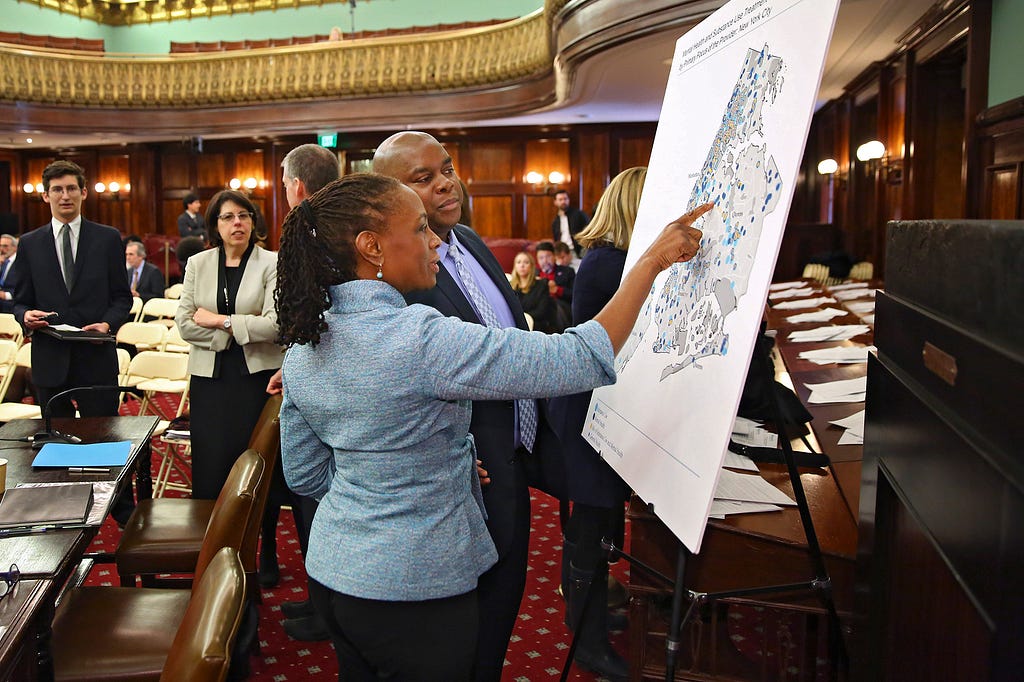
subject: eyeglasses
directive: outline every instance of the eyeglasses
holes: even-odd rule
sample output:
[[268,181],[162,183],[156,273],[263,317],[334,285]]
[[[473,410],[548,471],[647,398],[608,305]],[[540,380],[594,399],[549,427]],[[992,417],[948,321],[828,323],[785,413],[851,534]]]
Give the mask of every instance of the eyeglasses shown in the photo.
[[14,587],[19,582],[21,574],[17,565],[12,563],[8,572],[0,572],[0,599],[6,596]]
[[48,190],[49,193],[55,195],[60,195],[65,193],[69,195],[78,194],[82,189],[76,185],[70,185],[68,186],[51,186]]
[[253,214],[246,211],[241,211],[236,214],[234,213],[226,213],[218,215],[218,220],[226,222],[234,222],[236,218],[243,222],[247,222],[253,218]]

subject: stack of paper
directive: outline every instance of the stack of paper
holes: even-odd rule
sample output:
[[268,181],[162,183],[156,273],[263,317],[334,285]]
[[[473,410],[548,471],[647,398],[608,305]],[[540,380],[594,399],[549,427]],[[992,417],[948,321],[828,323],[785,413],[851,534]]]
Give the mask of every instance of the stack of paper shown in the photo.
[[875,350],[874,346],[841,346],[800,352],[798,357],[822,365],[836,363],[842,364],[861,363],[866,362],[869,352]]
[[867,282],[852,282],[836,285],[830,286],[827,288],[831,291],[841,291],[854,289],[865,288],[868,286]]
[[860,301],[847,303],[845,307],[854,314],[873,313],[875,308],[875,302],[873,301]]
[[810,312],[796,314],[785,318],[787,322],[795,324],[810,322],[827,322],[835,317],[847,315],[846,311],[836,308],[829,307],[824,309]]
[[771,300],[778,300],[812,295],[819,292],[809,286],[804,288],[794,289],[788,289],[768,294]]
[[865,409],[858,412],[843,419],[831,421],[830,423],[841,427],[846,430],[838,442],[839,445],[863,444],[863,439],[865,419]]
[[815,404],[864,402],[866,393],[866,377],[815,384],[804,383],[812,391],[807,402]]
[[90,483],[80,484],[65,484],[46,488],[30,487],[20,487],[7,490],[0,505],[0,528],[14,528],[45,524],[49,525],[76,524],[84,524],[93,501],[93,489]]
[[828,303],[835,303],[836,299],[829,297],[816,297],[818,298],[805,299],[794,301],[786,301],[772,305],[776,309],[800,309],[817,307],[820,305]]
[[767,447],[774,448],[778,447],[778,435],[763,428],[759,422],[741,417],[736,417],[731,437],[733,441],[742,445],[753,447]]
[[721,469],[709,516],[716,518],[723,518],[728,514],[748,513],[780,510],[782,506],[795,506],[795,502],[784,493],[773,486],[758,475],[744,474]]
[[833,325],[805,330],[791,331],[788,337],[790,342],[808,342],[839,341],[849,339],[862,334],[868,333],[870,329],[869,325],[856,324],[854,325]]
[[838,300],[849,300],[863,298],[874,297],[876,293],[876,289],[865,289],[861,288],[835,292],[832,295]]
[[796,288],[803,288],[809,284],[805,281],[790,281],[788,282],[774,283],[769,286],[769,291],[779,291]]

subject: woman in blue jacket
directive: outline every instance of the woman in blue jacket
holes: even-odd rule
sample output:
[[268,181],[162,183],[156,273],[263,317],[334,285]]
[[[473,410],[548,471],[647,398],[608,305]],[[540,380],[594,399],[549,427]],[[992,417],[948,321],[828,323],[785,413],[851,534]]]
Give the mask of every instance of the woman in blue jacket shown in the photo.
[[405,304],[402,293],[434,287],[440,240],[429,228],[421,201],[414,192],[393,179],[376,175],[352,175],[332,183],[294,209],[285,221],[278,270],[277,302],[282,343],[289,347],[283,367],[282,456],[287,483],[296,493],[320,498],[306,560],[312,600],[329,628],[345,680],[405,679],[451,681],[470,679],[477,625],[475,590],[477,579],[497,558],[486,528],[473,440],[468,432],[471,400],[543,397],[581,391],[614,381],[613,356],[627,337],[657,273],[678,260],[694,257],[701,234],[690,225],[711,206],[690,213],[669,226],[645,255],[617,296],[593,321],[557,336],[486,327],[442,316],[430,307]]

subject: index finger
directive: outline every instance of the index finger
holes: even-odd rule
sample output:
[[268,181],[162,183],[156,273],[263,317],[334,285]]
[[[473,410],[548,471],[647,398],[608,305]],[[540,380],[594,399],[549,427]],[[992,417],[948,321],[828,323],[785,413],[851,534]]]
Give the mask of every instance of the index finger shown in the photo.
[[715,206],[715,202],[707,202],[685,213],[674,221],[672,223],[688,226],[692,225],[695,221],[711,210]]

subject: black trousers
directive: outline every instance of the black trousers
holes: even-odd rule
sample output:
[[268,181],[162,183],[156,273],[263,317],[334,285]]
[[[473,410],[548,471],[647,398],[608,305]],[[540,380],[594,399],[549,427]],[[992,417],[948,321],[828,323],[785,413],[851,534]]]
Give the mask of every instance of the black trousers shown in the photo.
[[[315,608],[327,626],[339,663],[339,682],[376,682],[382,680],[428,682],[467,682],[470,678],[476,644],[478,612],[476,591],[451,597],[417,602],[392,602],[357,598],[334,591],[310,578],[309,591]],[[344,557],[339,560],[353,561],[357,557]]]

